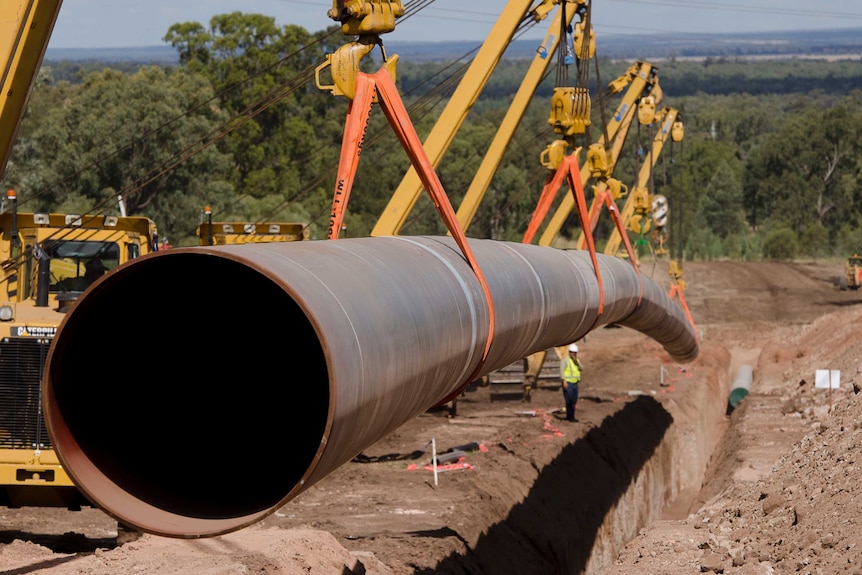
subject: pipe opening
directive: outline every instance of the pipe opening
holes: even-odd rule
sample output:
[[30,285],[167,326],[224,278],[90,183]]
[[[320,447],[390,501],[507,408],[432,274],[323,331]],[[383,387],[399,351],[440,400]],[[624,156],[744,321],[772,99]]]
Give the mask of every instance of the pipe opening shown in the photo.
[[177,534],[184,534],[183,518],[228,521],[228,527],[244,526],[246,518],[270,511],[298,484],[316,456],[322,438],[326,427],[330,391],[325,354],[309,318],[284,288],[259,271],[231,259],[198,253],[144,259],[105,278],[81,298],[63,325],[46,374],[47,419],[57,438],[57,448],[74,478],[94,467],[105,477],[86,477],[87,492],[98,503],[102,494],[120,501],[129,496],[177,516]]

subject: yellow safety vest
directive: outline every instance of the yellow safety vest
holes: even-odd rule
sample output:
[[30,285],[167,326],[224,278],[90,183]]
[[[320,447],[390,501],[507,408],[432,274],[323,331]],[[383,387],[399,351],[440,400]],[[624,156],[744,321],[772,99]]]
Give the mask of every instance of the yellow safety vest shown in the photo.
[[578,384],[581,379],[581,365],[580,360],[576,361],[571,357],[568,357],[566,363],[564,374],[564,381],[570,384]]

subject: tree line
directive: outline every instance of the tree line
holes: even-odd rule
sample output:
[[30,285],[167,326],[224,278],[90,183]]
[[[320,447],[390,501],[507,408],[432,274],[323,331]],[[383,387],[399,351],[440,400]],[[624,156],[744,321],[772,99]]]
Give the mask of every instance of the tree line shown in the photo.
[[[51,63],[42,67],[2,183],[18,191],[22,210],[79,213],[115,213],[118,194],[123,196],[128,214],[150,216],[174,245],[193,245],[203,206],[210,206],[217,221],[307,221],[314,238],[325,238],[348,101],[315,86],[315,68],[346,39],[337,26],[313,33],[295,25],[277,26],[270,16],[236,13],[215,16],[207,26],[194,22],[174,24],[164,38],[178,52],[178,66]],[[862,135],[862,73],[857,62],[817,60],[748,61],[717,58],[696,61],[657,61],[664,105],[678,109],[685,124],[685,140],[666,145],[652,176],[653,192],[665,195],[670,202],[669,237],[672,250],[683,259],[839,257],[862,250]],[[556,137],[547,121],[553,73],[548,75],[528,107],[469,228],[468,236],[520,241],[549,171],[538,162],[541,151]],[[530,62],[503,59],[436,171],[457,210]],[[368,236],[409,166],[409,159],[376,106],[371,117],[345,222],[347,236]],[[396,82],[421,137],[427,134],[464,71],[464,63],[398,62]],[[646,157],[655,127],[632,125],[614,176],[630,187]],[[407,220],[401,234],[443,234],[446,230],[429,199],[422,195]],[[617,106],[617,99],[600,97],[598,74],[592,74],[594,140],[598,140],[602,119]],[[632,62],[598,59],[603,85],[622,73]],[[580,232],[575,220],[562,229],[563,240]],[[362,61],[368,71],[381,65],[375,55]],[[604,221],[596,232],[600,239],[611,231]]]

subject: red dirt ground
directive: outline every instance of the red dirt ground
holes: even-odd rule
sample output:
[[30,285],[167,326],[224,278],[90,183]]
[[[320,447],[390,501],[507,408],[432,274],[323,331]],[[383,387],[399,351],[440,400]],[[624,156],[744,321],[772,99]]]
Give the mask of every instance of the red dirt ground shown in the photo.
[[[0,509],[0,573],[59,575],[84,574],[228,573],[421,574],[587,573],[608,575],[718,573],[859,573],[862,568],[862,529],[859,524],[862,461],[856,448],[862,438],[862,398],[854,393],[855,379],[862,368],[862,343],[857,326],[862,314],[862,295],[836,288],[841,263],[758,263],[714,262],[685,264],[686,298],[702,337],[700,356],[691,365],[675,365],[654,341],[625,328],[595,330],[580,345],[586,371],[575,425],[559,420],[554,412],[563,405],[559,388],[549,384],[535,391],[529,404],[504,395],[492,386],[474,388],[458,401],[457,417],[432,411],[412,420],[257,525],[222,537],[187,541],[148,536],[117,546],[116,523],[98,509]],[[725,414],[733,376],[743,364],[755,368],[750,393],[730,415]],[[460,466],[434,474],[428,468],[432,438],[439,452],[469,445]],[[841,370],[841,388],[830,393],[813,385],[816,369]],[[290,445],[272,446],[268,458],[290,457]]]

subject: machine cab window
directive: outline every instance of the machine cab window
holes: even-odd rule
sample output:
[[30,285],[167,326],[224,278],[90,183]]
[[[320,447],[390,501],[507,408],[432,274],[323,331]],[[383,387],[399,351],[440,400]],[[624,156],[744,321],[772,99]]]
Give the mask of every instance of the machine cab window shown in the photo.
[[50,240],[45,242],[43,248],[46,254],[50,259],[50,292],[82,292],[99,277],[108,271],[118,266],[120,262],[120,247],[116,242],[76,240]]

